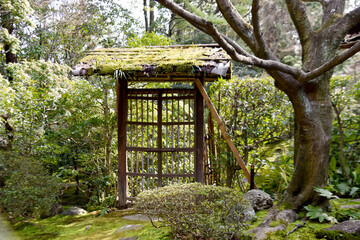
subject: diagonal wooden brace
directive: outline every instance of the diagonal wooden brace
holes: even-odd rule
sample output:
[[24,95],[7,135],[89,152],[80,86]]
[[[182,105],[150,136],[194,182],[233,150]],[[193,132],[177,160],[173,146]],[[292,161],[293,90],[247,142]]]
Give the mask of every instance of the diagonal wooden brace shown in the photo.
[[[251,178],[250,174],[243,161],[236,147],[229,136],[228,135],[226,131],[226,129],[219,116],[203,86],[198,78],[195,78],[195,83],[197,87],[204,99],[213,117],[217,123],[220,129],[223,136],[233,153],[237,161],[244,173],[249,183],[251,182]],[[253,188],[257,189],[257,187],[255,183]]]

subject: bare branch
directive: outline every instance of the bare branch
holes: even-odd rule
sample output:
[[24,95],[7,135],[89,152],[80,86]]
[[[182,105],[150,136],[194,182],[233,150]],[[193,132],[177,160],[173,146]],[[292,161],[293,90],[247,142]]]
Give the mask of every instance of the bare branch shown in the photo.
[[254,36],[253,30],[251,26],[243,19],[233,5],[230,0],[217,0],[217,3],[220,10],[222,14],[226,20],[232,28],[249,47],[254,53],[258,52],[258,48],[256,40]]
[[208,34],[209,34],[206,29],[205,27],[206,23],[206,20],[184,9],[177,4],[171,0],[157,0],[159,3],[172,11],[176,14],[188,21],[191,24],[200,30]]
[[360,52],[360,42],[358,42],[352,47],[351,48],[335,57],[321,66],[311,71],[306,73],[302,72],[298,79],[299,81],[304,82],[305,82],[320,76],[326,72],[330,70],[336,66],[342,63],[357,53]]
[[[212,22],[207,22],[206,28],[209,33],[218,44],[230,55],[233,60],[244,63],[244,64],[253,65],[261,68],[268,69],[272,69],[280,71],[291,75],[296,78],[303,74],[299,69],[289,66],[278,61],[261,59],[255,56],[250,55],[245,52],[246,55],[240,55],[244,53],[244,50],[239,46],[233,45],[236,44],[232,41],[228,42],[218,31]],[[237,49],[241,51],[240,54],[237,51]]]
[[258,14],[259,10],[259,0],[253,0],[252,5],[251,14],[252,12],[252,22],[254,34],[256,40],[259,46],[260,54],[258,52],[258,55],[265,58],[266,52],[266,46],[263,38],[261,34],[259,16]]
[[300,40],[303,47],[307,45],[308,42],[313,31],[306,12],[306,7],[304,3],[300,0],[286,0],[287,7],[293,22],[296,28],[299,35]]
[[[355,44],[354,46],[321,66],[309,72],[304,72],[296,68],[287,65],[275,60],[264,60],[248,53],[235,42],[225,35],[219,33],[217,29],[212,23],[193,14],[183,9],[172,1],[162,0],[157,1],[162,4],[190,22],[193,25],[202,31],[210,35],[232,58],[234,60],[245,64],[252,65],[262,68],[276,70],[290,75],[302,82],[305,82],[315,78],[330,70],[337,65],[343,62],[355,54],[360,51],[360,43]],[[286,0],[290,8],[298,6],[299,2],[298,0]],[[311,28],[304,28],[299,26],[300,30],[304,32],[299,35],[308,35]],[[349,14],[348,18],[355,15],[356,10]],[[299,18],[299,16],[294,16],[295,20]],[[300,1],[300,5],[304,7],[304,6]],[[258,35],[260,30],[256,30]],[[360,17],[360,9],[359,12],[359,19]],[[301,24],[298,21],[297,24]],[[224,2],[219,0],[217,1]]]

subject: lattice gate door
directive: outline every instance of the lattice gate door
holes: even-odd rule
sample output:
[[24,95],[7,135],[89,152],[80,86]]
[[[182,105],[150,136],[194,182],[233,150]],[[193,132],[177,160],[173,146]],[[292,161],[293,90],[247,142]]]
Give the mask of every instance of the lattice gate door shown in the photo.
[[127,128],[127,137],[126,150],[127,154],[128,199],[130,200],[137,196],[141,191],[167,185],[176,182],[185,183],[194,181],[194,171],[195,145],[194,141],[195,127],[195,119],[194,108],[196,91],[191,89],[127,89],[128,107]]

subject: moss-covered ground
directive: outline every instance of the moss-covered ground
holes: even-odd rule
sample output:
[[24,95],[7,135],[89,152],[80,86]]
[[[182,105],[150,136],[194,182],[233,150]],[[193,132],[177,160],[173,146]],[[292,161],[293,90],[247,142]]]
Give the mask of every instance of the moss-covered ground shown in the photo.
[[[97,239],[112,240],[136,236],[140,239],[149,240],[168,240],[173,239],[169,228],[156,228],[149,222],[129,220],[123,219],[122,216],[136,214],[135,210],[122,210],[109,213],[100,217],[99,211],[89,213],[84,215],[76,216],[64,216],[58,215],[50,218],[19,222],[14,225],[13,227],[19,239],[30,240],[36,239],[41,240],[49,239],[74,240],[88,240]],[[286,230],[268,234],[267,240],[275,240],[282,239],[295,240],[336,239],[354,239],[335,236],[335,238],[324,237],[320,234],[321,230],[331,226],[329,223],[319,223],[315,221],[307,221],[304,226],[296,229],[293,233],[286,234],[294,229],[297,225],[302,224],[301,220],[288,225]],[[254,228],[259,225],[267,214],[267,210],[263,210],[256,213],[257,217],[257,221],[253,222],[247,226],[247,230]],[[124,225],[137,225],[137,224],[145,226],[139,230],[129,230],[121,232],[116,231]],[[356,204],[360,204],[359,201],[338,199],[338,201],[345,205]],[[306,213],[300,213],[300,218],[304,217]]]
[[[50,239],[67,240],[96,240],[100,239],[105,240],[112,240],[136,236],[142,239],[161,239],[163,240],[172,239],[169,228],[162,228],[158,229],[154,228],[150,222],[136,221],[123,219],[122,216],[133,214],[135,213],[131,211],[120,211],[112,212],[106,215],[100,216],[98,212],[94,212],[78,216],[64,216],[58,215],[50,218],[23,222],[20,222],[14,225],[14,229],[19,238],[25,240],[46,240]],[[129,230],[121,232],[117,232],[118,229],[125,225],[143,225],[143,228],[139,230]]]

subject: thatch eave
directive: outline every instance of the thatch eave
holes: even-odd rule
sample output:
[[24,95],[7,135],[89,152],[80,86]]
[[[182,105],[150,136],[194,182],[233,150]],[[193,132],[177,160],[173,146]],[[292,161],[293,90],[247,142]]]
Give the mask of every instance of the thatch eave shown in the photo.
[[118,49],[97,49],[89,52],[80,62],[73,71],[73,75],[91,75],[95,73],[102,75],[112,75],[116,72],[120,72],[132,81],[136,80],[147,81],[177,81],[174,79],[184,79],[184,81],[191,81],[204,72],[207,81],[212,81],[221,76],[225,78],[231,78],[231,58],[226,54],[224,50],[217,45],[178,45],[176,46],[149,47]]

